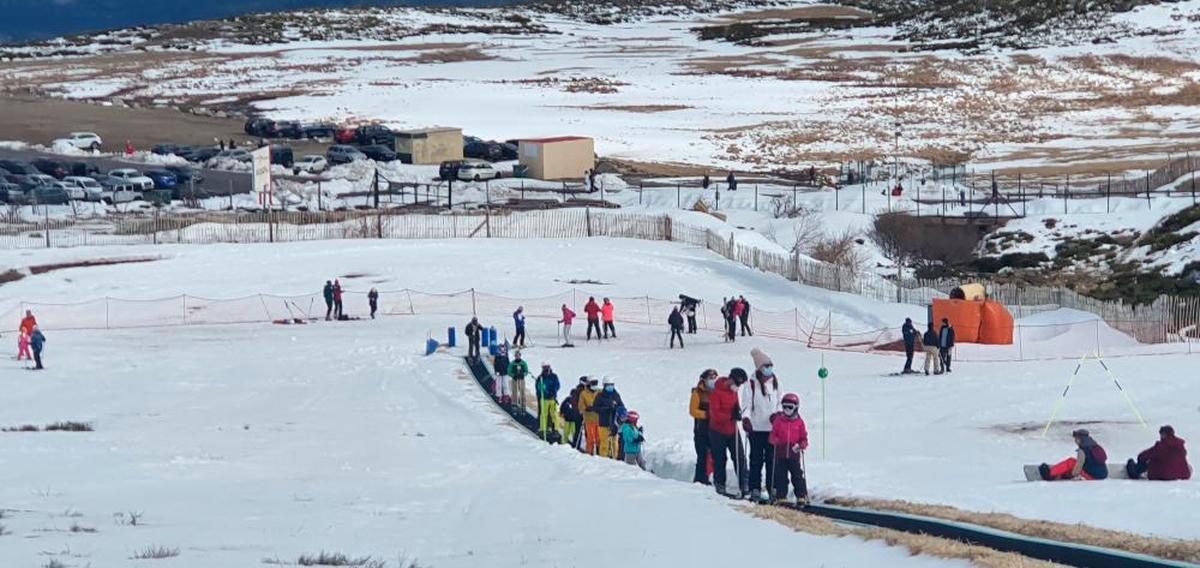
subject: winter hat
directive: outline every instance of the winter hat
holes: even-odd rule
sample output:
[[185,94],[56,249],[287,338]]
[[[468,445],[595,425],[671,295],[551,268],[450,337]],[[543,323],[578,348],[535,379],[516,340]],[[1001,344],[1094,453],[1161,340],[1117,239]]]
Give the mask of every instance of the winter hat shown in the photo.
[[798,407],[800,403],[800,399],[798,395],[794,393],[788,393],[783,396],[781,403],[784,405],[790,404],[794,405]]
[[579,379],[579,384],[584,385],[588,384],[589,382],[589,377],[585,376],[581,376]]
[[732,368],[729,374],[729,379],[736,384],[740,385],[744,383],[749,379],[745,370],[741,368]]
[[1086,429],[1077,429],[1072,432],[1072,436],[1077,437],[1090,437],[1090,432]]
[[1173,427],[1169,425],[1163,425],[1159,431],[1160,435],[1175,436],[1175,431]]
[[614,381],[610,378],[606,376],[606,377],[603,378],[602,384],[606,386],[615,385]]
[[750,353],[756,370],[761,371],[766,366],[773,364],[770,358],[762,351],[758,348],[753,348]]

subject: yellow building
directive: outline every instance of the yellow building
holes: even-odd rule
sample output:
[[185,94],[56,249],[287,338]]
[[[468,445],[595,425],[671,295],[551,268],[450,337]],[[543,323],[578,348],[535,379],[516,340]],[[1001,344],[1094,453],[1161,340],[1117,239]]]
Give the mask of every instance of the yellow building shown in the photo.
[[594,168],[595,162],[594,142],[592,138],[573,136],[520,140],[518,146],[519,163],[527,168],[529,177],[546,180],[571,179],[583,178],[586,172]]
[[438,164],[447,160],[457,160],[463,158],[463,143],[462,130],[458,128],[435,127],[431,128],[399,131],[395,131],[395,150],[403,162],[421,165]]

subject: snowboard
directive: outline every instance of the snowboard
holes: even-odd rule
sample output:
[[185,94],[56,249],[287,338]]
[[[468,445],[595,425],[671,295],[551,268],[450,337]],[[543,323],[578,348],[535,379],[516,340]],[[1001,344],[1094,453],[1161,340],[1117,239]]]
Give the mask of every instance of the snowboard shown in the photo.
[[[1124,464],[1112,463],[1107,464],[1108,474],[1108,479],[1129,479],[1126,469]],[[1023,466],[1025,477],[1027,481],[1044,481],[1039,472],[1039,465],[1035,464],[1031,465],[1027,464]]]

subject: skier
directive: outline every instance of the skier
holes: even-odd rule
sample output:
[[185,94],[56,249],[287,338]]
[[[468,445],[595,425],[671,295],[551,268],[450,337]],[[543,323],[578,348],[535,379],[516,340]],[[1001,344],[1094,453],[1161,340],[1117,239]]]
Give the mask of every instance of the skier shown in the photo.
[[1187,461],[1187,453],[1184,440],[1176,436],[1173,426],[1165,425],[1159,429],[1160,439],[1152,447],[1139,453],[1136,460],[1130,458],[1126,464],[1126,470],[1130,479],[1140,479],[1144,473],[1147,479],[1164,481],[1187,480],[1191,478],[1191,468]]
[[375,319],[376,314],[378,307],[378,299],[379,295],[376,288],[372,288],[368,294],[368,298],[370,310],[370,315],[371,319]]
[[681,302],[681,311],[687,316],[688,329],[687,333],[691,334],[695,334],[697,330],[696,313],[696,308],[700,301],[680,293],[679,298]]
[[579,399],[581,392],[587,389],[587,376],[579,378],[579,384],[569,392],[568,396],[564,399],[560,408],[564,435],[564,439],[573,448],[580,449],[581,445],[580,441],[583,431],[582,425],[583,417],[579,409]]
[[914,373],[912,365],[916,342],[919,335],[912,322],[911,318],[906,318],[902,328],[902,333],[906,356],[906,362],[901,374],[910,374]]
[[478,359],[480,355],[480,345],[482,332],[483,328],[478,321],[477,317],[473,317],[470,322],[466,325],[465,329],[468,345],[468,358]]
[[724,326],[724,341],[729,342],[734,340],[731,334],[733,318],[732,312],[733,306],[730,300],[723,298],[722,302],[721,313]]
[[705,173],[702,178],[701,182],[701,186],[703,190],[707,190],[710,186],[711,182],[709,175]]
[[46,338],[35,324],[30,335],[30,342],[33,352],[33,358],[35,362],[34,370],[40,370],[44,369],[41,356]]
[[645,464],[642,454],[642,445],[645,441],[643,428],[638,424],[639,414],[635,411],[629,411],[626,416],[626,421],[621,425],[620,433],[625,464],[636,465],[643,470],[647,470]]
[[30,350],[31,335],[23,326],[19,332],[18,343],[18,353],[17,360],[31,360],[33,356]]
[[511,364],[508,355],[508,348],[506,344],[499,347],[496,357],[495,356],[493,361],[493,366],[496,377],[496,392],[494,393],[499,399],[502,405],[510,407],[512,403],[510,386],[508,382],[508,375]]
[[799,396],[793,393],[789,393],[782,396],[781,413],[773,417],[769,441],[774,453],[774,492],[773,499],[777,502],[782,502],[787,500],[789,475],[793,486],[798,505],[805,505],[808,501],[806,481],[802,460],[803,453],[808,447],[808,437],[805,423],[799,414]]
[[729,171],[726,179],[729,192],[730,191],[736,191],[737,187],[737,180],[735,176],[733,171]]
[[543,439],[551,443],[557,443],[561,442],[560,426],[558,420],[558,406],[557,397],[560,386],[559,378],[552,370],[550,364],[543,362],[541,372],[535,382],[535,387],[539,400],[539,431]]
[[738,301],[740,308],[738,315],[740,321],[741,335],[744,336],[748,335],[752,336],[753,334],[748,322],[750,311],[750,304],[744,297],[739,295]]
[[[764,493],[764,478],[768,489],[774,477],[774,461],[773,448],[769,441],[769,437],[772,430],[771,417],[780,411],[780,392],[778,379],[774,372],[773,363],[767,355],[758,348],[753,348],[751,354],[755,367],[754,378],[742,389],[740,398],[743,402],[744,412],[742,426],[749,439],[749,486],[751,497],[763,501],[769,500],[769,491]],[[764,467],[766,472],[765,479],[763,473]]]
[[512,404],[523,411],[527,410],[526,392],[524,386],[524,381],[529,373],[528,365],[522,358],[521,350],[517,350],[509,366],[508,372],[511,382],[512,400]]
[[22,319],[19,325],[19,331],[31,335],[33,330],[38,324],[36,317],[32,314],[31,310],[26,310],[25,315]]
[[343,290],[338,279],[335,278],[333,288],[334,316],[336,320],[343,320]]
[[616,339],[616,334],[614,324],[614,307],[609,298],[604,298],[602,307],[601,308],[603,319],[603,326],[604,338],[607,339],[611,330],[612,338]]
[[709,427],[709,445],[713,458],[714,487],[718,494],[727,495],[726,486],[727,473],[726,464],[727,456],[732,456],[740,490],[739,496],[745,493],[744,473],[742,466],[744,458],[737,430],[737,423],[741,416],[737,393],[741,384],[745,383],[748,377],[743,369],[735,368],[730,371],[729,376],[718,379],[709,395],[708,423]]
[[325,317],[326,321],[331,320],[334,304],[334,288],[332,282],[327,280],[327,281],[323,289],[323,296],[328,309]]
[[598,416],[598,427],[600,454],[605,457],[616,459],[617,455],[616,439],[617,433],[617,412],[625,407],[620,395],[617,391],[613,380],[606,377],[603,381],[603,388],[595,398],[593,408]]
[[938,353],[938,335],[934,329],[934,324],[930,322],[927,329],[923,335],[922,342],[925,355],[924,370],[925,375],[929,376],[931,363],[933,364],[934,374],[938,375],[942,374],[941,359]]
[[1092,438],[1087,429],[1077,429],[1071,433],[1077,446],[1076,456],[1064,460],[1053,466],[1044,463],[1039,466],[1039,472],[1043,480],[1049,481],[1078,479],[1091,480],[1099,480],[1106,479],[1108,475],[1106,460],[1107,455],[1103,448]]
[[562,304],[562,318],[557,322],[562,324],[564,344],[561,346],[566,347],[574,347],[573,343],[571,343],[570,334],[572,324],[577,314],[569,308],[566,304]]
[[584,309],[587,319],[587,340],[590,341],[593,328],[595,329],[597,339],[601,339],[600,315],[601,309],[593,297],[590,297]]
[[668,319],[670,338],[670,348],[674,348],[676,338],[678,338],[681,350],[684,346],[682,335],[683,327],[683,319],[678,307],[673,307],[671,314],[669,314]]
[[689,406],[689,413],[694,418],[693,438],[696,455],[696,464],[693,482],[711,485],[707,469],[708,460],[711,456],[709,436],[709,396],[716,384],[718,374],[715,369],[706,369],[700,376],[698,383],[691,391],[691,398]]
[[951,373],[951,364],[952,350],[955,344],[955,331],[947,318],[943,318],[938,339],[939,355],[944,373]]
[[514,346],[522,348],[525,347],[525,316],[523,310],[523,306],[518,306],[517,310],[512,315],[514,321],[515,331],[514,337],[512,342]]
[[589,377],[587,388],[580,391],[577,407],[582,414],[584,427],[585,441],[585,453],[592,455],[598,455],[600,446],[599,416],[594,407],[600,385],[597,380]]

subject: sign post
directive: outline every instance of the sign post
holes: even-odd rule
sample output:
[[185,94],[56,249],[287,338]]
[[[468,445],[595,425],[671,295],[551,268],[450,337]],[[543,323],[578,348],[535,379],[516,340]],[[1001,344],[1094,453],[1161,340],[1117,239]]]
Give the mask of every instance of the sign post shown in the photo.
[[269,146],[264,146],[251,152],[252,158],[252,190],[256,195],[260,206],[267,208],[272,204],[271,185],[271,154]]

